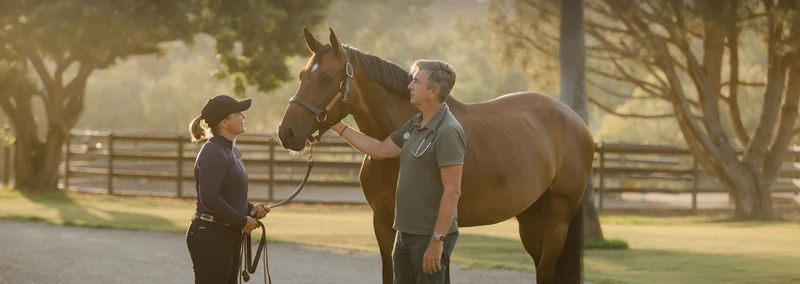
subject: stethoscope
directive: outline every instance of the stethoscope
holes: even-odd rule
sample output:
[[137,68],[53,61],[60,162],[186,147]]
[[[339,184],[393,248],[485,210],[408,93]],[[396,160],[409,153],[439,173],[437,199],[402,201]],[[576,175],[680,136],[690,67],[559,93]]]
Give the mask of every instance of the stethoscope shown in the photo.
[[[424,154],[431,145],[434,140],[435,140],[437,133],[439,127],[445,119],[447,113],[450,109],[445,109],[445,113],[434,128],[432,132],[427,133],[423,140],[420,143],[416,151],[412,150],[412,154],[416,157],[419,157]],[[403,137],[406,141],[409,139],[411,134],[417,127],[416,123],[409,132],[404,133]],[[433,137],[428,143],[424,149],[421,149],[425,142],[432,133]]]

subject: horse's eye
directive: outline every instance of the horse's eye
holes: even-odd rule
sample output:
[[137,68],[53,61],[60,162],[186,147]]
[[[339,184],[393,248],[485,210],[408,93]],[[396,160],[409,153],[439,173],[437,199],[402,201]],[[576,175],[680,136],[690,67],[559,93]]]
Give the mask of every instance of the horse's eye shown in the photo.
[[328,83],[332,81],[333,79],[333,78],[329,76],[325,76],[324,79],[323,79],[325,83]]

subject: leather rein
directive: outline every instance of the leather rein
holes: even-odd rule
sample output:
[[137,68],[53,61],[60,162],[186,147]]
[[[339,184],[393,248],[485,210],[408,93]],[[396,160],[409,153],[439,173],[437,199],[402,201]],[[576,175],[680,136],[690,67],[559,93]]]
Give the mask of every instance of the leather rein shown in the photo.
[[[306,184],[312,168],[314,164],[313,157],[313,149],[315,144],[320,141],[322,134],[337,122],[332,123],[327,121],[329,112],[341,97],[341,101],[342,113],[345,113],[351,81],[354,74],[353,66],[350,61],[349,57],[345,51],[346,62],[345,69],[345,79],[340,83],[338,92],[335,96],[324,109],[319,108],[306,100],[295,95],[291,98],[290,103],[297,103],[303,106],[310,111],[315,114],[318,125],[318,133],[312,137],[307,169],[304,179],[292,195],[291,195],[284,200],[267,206],[273,208],[287,204],[297,196]],[[250,281],[250,274],[255,273],[259,259],[263,252],[263,270],[265,283],[272,283],[268,265],[266,230],[264,225],[261,221],[256,220],[262,232],[261,238],[254,259],[251,251],[252,249],[251,234],[243,234],[240,247],[241,251],[241,264],[243,268],[239,280]]]
[[[252,256],[252,247],[251,234],[242,234],[240,245],[240,251],[242,271],[240,280],[247,282],[250,280],[250,274],[255,273],[260,256],[263,249],[263,265],[264,279],[265,283],[272,283],[271,276],[269,272],[267,251],[266,230],[264,224],[260,221],[256,219],[256,221],[261,229],[262,233],[260,242],[254,258]],[[297,196],[306,184],[312,168],[314,164],[313,157],[313,147],[315,143],[312,143],[309,155],[307,170],[303,180],[296,190],[287,198],[279,202],[269,205],[268,208],[273,208],[287,204]],[[250,216],[255,218],[257,216]]]

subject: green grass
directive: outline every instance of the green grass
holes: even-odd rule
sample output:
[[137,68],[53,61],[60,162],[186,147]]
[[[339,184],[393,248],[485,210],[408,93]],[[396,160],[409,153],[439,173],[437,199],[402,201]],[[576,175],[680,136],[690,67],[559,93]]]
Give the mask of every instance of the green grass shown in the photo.
[[586,241],[585,246],[588,249],[628,249],[629,247],[628,243],[623,240],[615,239],[604,239],[600,240],[592,240]]
[[[727,222],[723,216],[679,217],[665,218],[653,217],[601,216],[601,223],[606,239],[623,240],[630,246],[628,250],[586,250],[585,263],[587,279],[595,283],[800,283],[800,224],[789,222]],[[194,201],[167,198],[127,197],[69,193],[25,194],[12,190],[0,190],[0,218],[49,223],[61,225],[184,233],[194,208]],[[274,210],[264,220],[270,240],[311,245],[377,252],[377,244],[373,236],[371,211],[368,207],[359,205],[319,205],[291,204]],[[533,262],[525,252],[519,240],[516,221],[511,220],[495,225],[472,228],[463,228],[453,257],[455,261],[471,265],[475,268],[494,268],[533,271]]]

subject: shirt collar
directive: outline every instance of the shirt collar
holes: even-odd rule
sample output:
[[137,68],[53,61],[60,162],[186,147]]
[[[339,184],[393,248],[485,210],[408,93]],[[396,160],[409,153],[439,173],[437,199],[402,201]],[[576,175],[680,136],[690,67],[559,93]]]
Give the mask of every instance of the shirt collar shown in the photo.
[[444,119],[444,115],[445,113],[449,108],[447,104],[443,104],[430,120],[426,125],[427,126],[423,127],[420,125],[422,120],[422,116],[421,114],[415,123],[415,126],[419,129],[426,129],[430,127],[427,127],[432,125],[434,126],[438,124],[440,120]]
[[221,135],[213,135],[210,140],[211,141],[222,145],[229,149],[233,149],[233,141],[232,141]]

